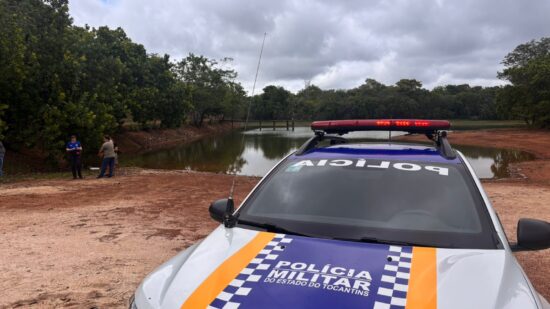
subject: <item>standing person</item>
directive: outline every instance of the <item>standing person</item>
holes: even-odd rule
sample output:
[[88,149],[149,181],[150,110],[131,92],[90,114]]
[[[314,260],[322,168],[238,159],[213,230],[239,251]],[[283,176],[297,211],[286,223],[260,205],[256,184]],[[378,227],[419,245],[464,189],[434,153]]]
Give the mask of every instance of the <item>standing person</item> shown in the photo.
[[3,175],[3,163],[6,150],[2,142],[0,140],[0,177],[4,176]]
[[115,141],[111,136],[110,139],[110,140],[113,144],[115,156],[115,170],[118,166],[118,161],[119,149],[116,142]]
[[109,173],[108,177],[112,177],[114,175],[115,155],[114,146],[112,141],[109,135],[104,135],[104,142],[100,149],[99,154],[103,158],[100,173],[97,178],[101,178],[105,176],[106,169],[109,167]]
[[69,156],[69,157],[73,179],[77,179],[78,178],[83,179],[81,170],[82,166],[81,159],[82,147],[81,143],[77,140],[76,135],[72,135],[71,140],[67,143],[66,150]]

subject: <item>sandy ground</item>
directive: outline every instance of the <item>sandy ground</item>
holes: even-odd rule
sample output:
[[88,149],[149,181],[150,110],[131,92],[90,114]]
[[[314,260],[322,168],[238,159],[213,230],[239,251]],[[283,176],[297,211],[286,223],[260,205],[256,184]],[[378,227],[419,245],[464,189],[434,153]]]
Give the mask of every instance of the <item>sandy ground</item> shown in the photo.
[[[217,224],[209,218],[207,209],[210,201],[226,197],[232,176],[203,173],[179,172],[139,171],[126,176],[110,179],[60,180],[24,181],[0,186],[0,272],[2,276],[0,283],[0,308],[26,307],[123,308],[127,306],[127,300],[144,276],[167,259],[209,233]],[[453,134],[451,142],[477,143],[489,146],[518,148],[536,153],[538,160],[512,166],[523,176],[512,179],[485,182],[484,186],[495,206],[511,240],[515,238],[516,221],[522,217],[532,217],[550,221],[550,133],[541,131],[513,131],[500,130]],[[518,259],[539,292],[550,300],[550,250],[517,254]],[[238,177],[235,199],[241,200],[259,179],[251,177]]]
[[[147,273],[175,254],[211,232],[217,224],[209,218],[208,205],[214,199],[227,197],[231,177],[226,175],[191,173],[144,171],[134,175],[110,179],[74,181],[57,180],[25,182],[0,188],[0,272],[2,276],[0,283],[0,307],[58,307],[62,306],[78,308],[124,308],[132,292]],[[236,200],[240,200],[257,183],[257,178],[239,177],[236,190]]]

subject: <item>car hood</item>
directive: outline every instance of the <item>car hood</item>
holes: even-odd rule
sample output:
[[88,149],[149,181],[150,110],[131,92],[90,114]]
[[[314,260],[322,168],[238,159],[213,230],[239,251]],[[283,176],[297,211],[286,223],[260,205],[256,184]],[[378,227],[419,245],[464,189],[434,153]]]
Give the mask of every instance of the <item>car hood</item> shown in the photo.
[[238,228],[219,227],[202,242],[183,252],[157,269],[146,278],[136,292],[136,304],[138,308],[259,308],[312,308],[327,307],[360,308],[536,308],[536,302],[529,285],[513,256],[504,250],[481,250],[445,249],[377,244],[331,240],[255,231]]

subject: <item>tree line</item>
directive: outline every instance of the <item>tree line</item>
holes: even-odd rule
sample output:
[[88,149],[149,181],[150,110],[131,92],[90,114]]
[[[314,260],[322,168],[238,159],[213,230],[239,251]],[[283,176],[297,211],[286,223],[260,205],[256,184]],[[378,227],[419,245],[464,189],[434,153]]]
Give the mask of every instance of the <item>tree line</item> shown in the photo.
[[77,134],[88,148],[95,148],[101,140],[101,134],[118,132],[126,123],[136,123],[141,129],[155,124],[164,128],[178,127],[188,119],[199,127],[207,117],[233,113],[244,101],[245,93],[241,85],[235,81],[237,75],[234,70],[225,68],[231,59],[214,60],[198,55],[191,54],[179,61],[172,61],[168,55],[149,54],[143,46],[132,41],[121,28],[111,29],[104,27],[95,28],[74,26],[69,15],[67,0],[0,0],[0,138],[13,148],[21,147],[36,148],[54,156],[63,151],[65,141],[70,134]]
[[498,73],[499,78],[509,81],[510,85],[504,86],[497,94],[497,112],[507,117],[524,120],[529,125],[535,127],[550,128],[550,38],[542,38],[539,40],[533,40],[518,46],[504,58],[502,63],[506,66],[503,71]]
[[520,45],[504,59],[505,69],[497,75],[511,84],[503,87],[484,87],[465,85],[446,85],[427,90],[416,79],[402,79],[394,85],[385,85],[373,79],[366,79],[364,83],[356,88],[344,90],[324,90],[314,85],[307,85],[296,94],[278,86],[270,85],[264,88],[262,94],[249,98],[240,83],[236,81],[237,72],[230,67],[231,59],[214,60],[201,55],[190,54],[181,60],[173,60],[169,56],[148,53],[143,46],[132,41],[121,28],[113,29],[106,27],[93,28],[76,26],[69,15],[68,0],[0,0],[0,138],[12,149],[22,148],[37,149],[53,158],[63,151],[64,142],[70,134],[77,134],[88,149],[96,147],[105,133],[117,133],[132,124],[143,130],[150,127],[173,128],[188,123],[201,127],[205,119],[244,119],[251,103],[250,118],[260,120],[365,118],[435,118],[470,119],[522,119],[534,126],[550,128],[550,39],[543,39]]
[[462,85],[450,85],[437,87],[432,90],[422,88],[422,83],[414,79],[402,79],[394,85],[385,85],[373,79],[368,79],[361,86],[346,90],[323,90],[314,85],[308,85],[295,95],[281,87],[271,86],[264,87],[262,95],[255,96],[252,109],[252,118],[261,120],[282,119],[318,120],[364,118],[430,118],[483,120],[490,119],[504,119],[497,114],[495,103],[495,96],[500,87],[472,87],[466,84]]

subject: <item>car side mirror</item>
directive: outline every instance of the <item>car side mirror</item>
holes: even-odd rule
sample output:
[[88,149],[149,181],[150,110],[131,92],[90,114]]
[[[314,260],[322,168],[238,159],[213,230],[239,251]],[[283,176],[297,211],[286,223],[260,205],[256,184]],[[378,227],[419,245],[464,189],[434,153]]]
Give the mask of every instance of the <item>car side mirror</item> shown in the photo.
[[234,204],[233,199],[229,198],[227,199],[221,199],[214,202],[209,206],[209,211],[211,218],[225,225],[225,227],[233,227],[235,224],[235,217],[233,216],[234,208]]
[[533,219],[529,219],[523,218],[518,221],[517,230],[517,244],[512,245],[512,250],[515,251],[540,250],[550,248],[550,223],[541,220]]

